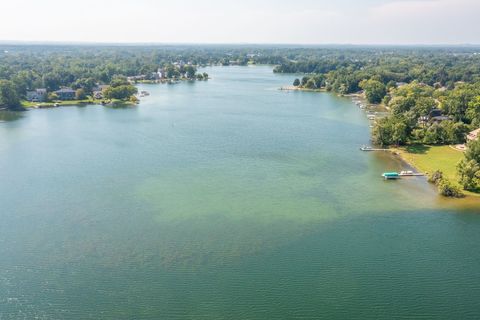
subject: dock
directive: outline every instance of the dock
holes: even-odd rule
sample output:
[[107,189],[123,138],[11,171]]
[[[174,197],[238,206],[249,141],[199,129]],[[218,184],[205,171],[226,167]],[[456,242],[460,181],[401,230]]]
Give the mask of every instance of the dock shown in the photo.
[[401,171],[400,173],[394,172],[386,172],[382,174],[382,177],[386,180],[394,180],[399,179],[403,177],[422,177],[426,175],[422,173],[418,173],[411,171]]
[[364,146],[360,147],[360,150],[365,152],[382,151],[389,151],[389,149],[375,148],[374,148],[367,146]]

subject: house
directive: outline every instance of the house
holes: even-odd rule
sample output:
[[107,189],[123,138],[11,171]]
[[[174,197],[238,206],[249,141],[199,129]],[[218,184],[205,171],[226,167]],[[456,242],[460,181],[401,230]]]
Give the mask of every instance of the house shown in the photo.
[[27,91],[27,92],[26,96],[28,101],[35,102],[44,102],[47,98],[47,89],[38,89],[31,91]]
[[445,121],[452,120],[452,118],[448,116],[439,116],[435,117],[432,117],[430,120],[430,122],[434,122],[439,123]]
[[100,100],[98,99],[103,99],[103,91],[93,91],[92,95],[94,99]]
[[92,92],[98,91],[102,92],[103,91],[109,87],[109,85],[98,85],[92,88]]
[[444,116],[442,110],[438,109],[433,109],[428,116],[429,122],[434,123],[434,122],[438,123],[444,121],[451,120],[452,118],[448,116]]
[[61,100],[75,100],[76,96],[76,91],[71,88],[63,88],[54,92],[58,97]]
[[103,95],[104,90],[108,88],[110,86],[108,85],[97,85],[96,87],[92,88],[92,97],[95,99],[103,99],[104,97],[104,93]]

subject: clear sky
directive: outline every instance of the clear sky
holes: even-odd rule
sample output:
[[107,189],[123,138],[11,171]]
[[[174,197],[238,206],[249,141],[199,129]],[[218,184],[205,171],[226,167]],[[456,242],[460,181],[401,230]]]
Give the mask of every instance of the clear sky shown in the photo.
[[480,44],[480,0],[267,0],[76,0],[0,0],[0,40],[95,42],[216,43],[280,43],[303,44]]

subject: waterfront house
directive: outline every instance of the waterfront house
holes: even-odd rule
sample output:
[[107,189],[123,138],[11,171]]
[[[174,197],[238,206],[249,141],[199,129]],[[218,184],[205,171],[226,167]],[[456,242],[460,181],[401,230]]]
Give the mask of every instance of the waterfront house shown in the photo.
[[94,99],[100,100],[98,99],[103,99],[103,91],[93,91],[92,95]]
[[75,100],[76,96],[76,91],[71,88],[61,88],[61,89],[54,92],[58,97],[61,100]]
[[104,93],[103,95],[104,90],[105,90],[110,86],[108,85],[97,85],[96,87],[92,88],[92,97],[95,99],[103,99],[104,97]]
[[428,119],[429,117],[429,122],[434,123],[434,122],[438,123],[444,121],[451,120],[451,117],[447,116],[444,116],[442,110],[438,109],[433,109],[430,113]]
[[28,101],[35,102],[43,102],[46,100],[47,96],[47,89],[35,89],[37,90],[29,91],[27,92],[26,96]]
[[102,92],[103,91],[109,87],[109,85],[98,85],[92,88],[92,92],[98,91]]

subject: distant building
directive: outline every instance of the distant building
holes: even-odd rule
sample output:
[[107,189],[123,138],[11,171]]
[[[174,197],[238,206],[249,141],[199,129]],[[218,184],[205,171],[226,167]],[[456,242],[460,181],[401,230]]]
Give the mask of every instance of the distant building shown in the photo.
[[94,99],[100,100],[98,99],[103,99],[104,95],[103,97],[103,91],[93,91],[92,95]]
[[452,118],[448,116],[444,116],[442,110],[438,109],[432,109],[428,116],[423,116],[419,117],[418,122],[419,124],[424,126],[428,124],[429,123],[439,123],[443,121],[452,120]]
[[92,88],[92,97],[95,99],[99,100],[104,98],[104,90],[108,88],[110,86],[108,85],[97,85],[96,87]]
[[437,123],[445,121],[452,120],[452,118],[448,116],[438,116],[430,118],[430,122],[437,122]]
[[92,88],[92,92],[99,91],[101,92],[109,87],[109,85],[98,85]]
[[35,102],[44,102],[47,98],[47,89],[35,89],[37,90],[29,91],[27,92],[26,96],[28,101]]
[[442,110],[438,109],[432,109],[430,113],[429,114],[429,119],[432,119],[433,118],[442,116],[443,114]]
[[63,88],[54,92],[58,97],[61,100],[75,100],[76,96],[76,91],[70,88]]

